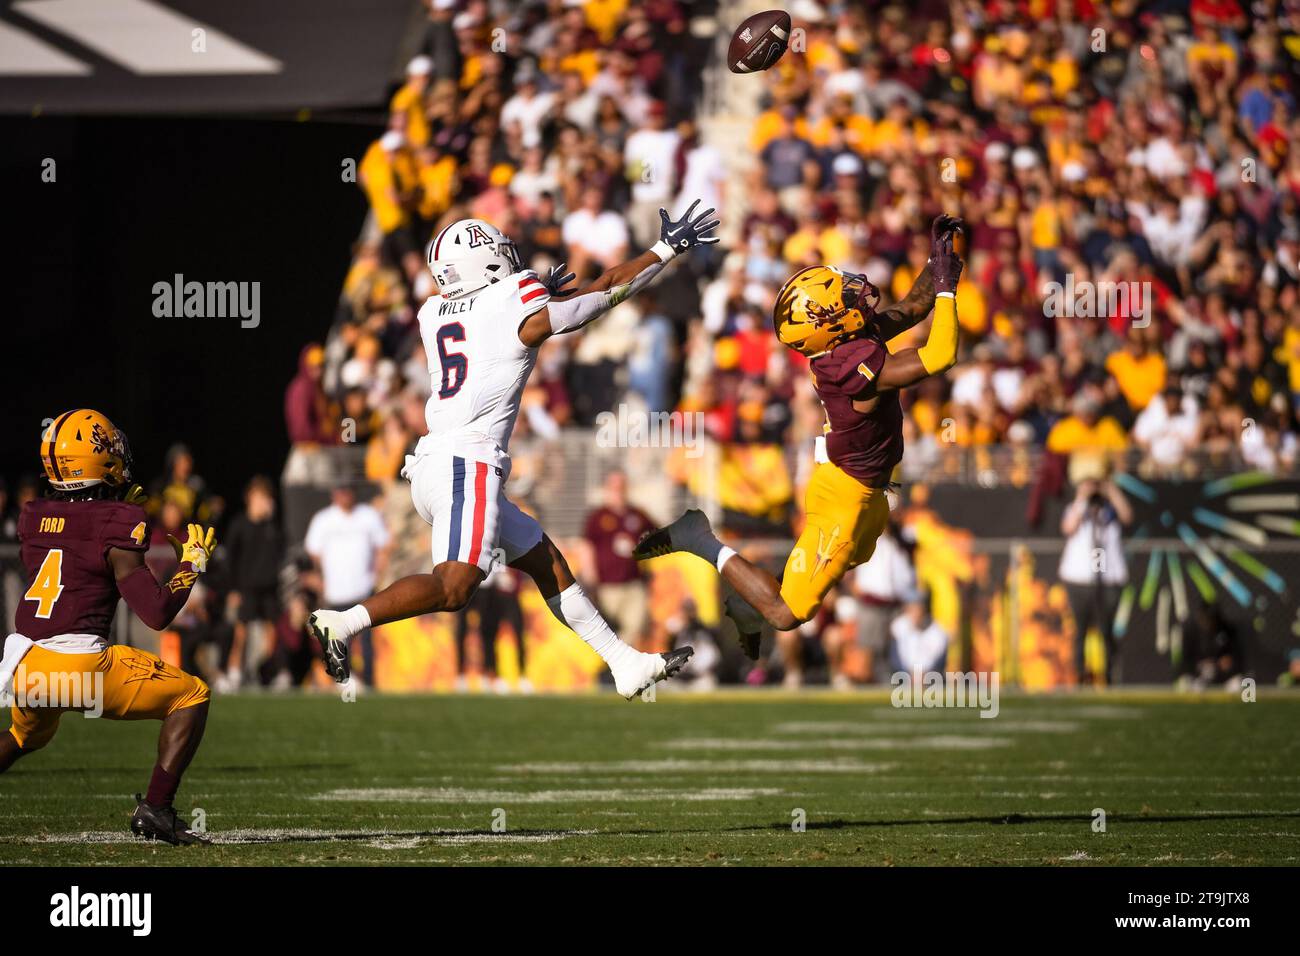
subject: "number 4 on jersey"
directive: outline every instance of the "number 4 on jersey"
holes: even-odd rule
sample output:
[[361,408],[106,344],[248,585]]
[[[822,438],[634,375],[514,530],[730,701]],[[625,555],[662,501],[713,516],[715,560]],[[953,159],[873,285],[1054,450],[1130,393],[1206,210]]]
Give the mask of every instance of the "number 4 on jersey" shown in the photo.
[[442,373],[441,384],[438,394],[440,399],[447,399],[457,394],[463,386],[467,377],[468,357],[462,353],[448,351],[446,345],[448,341],[465,342],[465,327],[457,321],[441,327],[436,334],[436,338]]
[[42,619],[49,619],[53,613],[54,607],[64,587],[61,582],[61,576],[63,553],[62,549],[52,549],[47,554],[36,574],[33,582],[24,596],[25,600],[37,601],[37,607],[33,616]]

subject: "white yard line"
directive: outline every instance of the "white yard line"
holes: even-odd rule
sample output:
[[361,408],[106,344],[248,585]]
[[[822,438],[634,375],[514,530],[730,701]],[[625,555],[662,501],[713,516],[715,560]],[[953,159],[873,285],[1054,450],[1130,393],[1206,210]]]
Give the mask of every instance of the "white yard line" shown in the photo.
[[728,738],[712,737],[686,738],[653,743],[657,747],[680,750],[756,751],[806,750],[811,749],[856,750],[987,750],[1009,746],[1014,742],[1009,739],[991,736],[971,736],[937,735],[932,737],[900,738],[832,738],[816,740],[759,738]]
[[720,801],[743,801],[762,796],[780,796],[784,791],[771,788],[708,788],[684,790],[656,789],[612,789],[513,791],[492,789],[474,790],[459,788],[343,788],[316,795],[313,799],[327,801],[420,803],[470,803],[494,805],[601,802],[684,801],[697,802]]
[[634,760],[602,762],[539,762],[499,765],[496,769],[506,773],[566,776],[574,774],[597,774],[607,770],[609,774],[732,773],[794,774],[799,773],[885,773],[897,767],[896,763],[858,761],[853,758],[834,758],[820,760],[808,759],[786,760],[698,760],[676,759]]
[[[457,828],[442,828],[435,832],[413,833],[409,831],[376,829],[268,828],[238,828],[211,832],[207,836],[216,845],[242,845],[289,842],[357,842],[383,849],[411,848],[426,842],[438,845],[452,845],[468,842],[550,842],[572,836],[593,835],[595,830],[560,830],[512,834],[508,831],[500,834]],[[137,844],[144,846],[161,846],[137,838],[125,829],[109,831],[80,831],[42,834],[13,838],[0,838],[0,844],[46,845],[51,844]]]
[[[922,720],[912,724],[895,723],[888,728],[888,733],[906,732],[919,734],[932,733],[941,728],[946,734],[958,734],[965,729],[977,734],[998,733],[1076,733],[1084,727],[1076,721],[1007,719],[1001,717],[989,719],[973,716],[966,719]],[[792,721],[775,724],[767,729],[776,734],[878,734],[882,729],[878,723],[842,721]]]

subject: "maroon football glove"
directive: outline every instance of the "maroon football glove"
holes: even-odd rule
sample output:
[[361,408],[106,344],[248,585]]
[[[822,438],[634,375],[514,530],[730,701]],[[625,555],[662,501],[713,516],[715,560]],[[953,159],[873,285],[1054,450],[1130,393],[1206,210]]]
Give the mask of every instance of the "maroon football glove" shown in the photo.
[[931,229],[932,243],[930,259],[930,266],[935,292],[954,292],[964,264],[953,250],[953,238],[959,232],[964,231],[964,222],[958,218],[941,215],[935,218]]

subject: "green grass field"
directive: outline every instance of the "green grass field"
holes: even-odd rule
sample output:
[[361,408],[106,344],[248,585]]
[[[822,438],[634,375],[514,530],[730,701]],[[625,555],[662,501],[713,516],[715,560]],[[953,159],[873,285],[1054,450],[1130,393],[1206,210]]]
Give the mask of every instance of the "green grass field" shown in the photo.
[[[981,720],[973,710],[895,710],[885,694],[660,693],[657,704],[627,703],[609,693],[580,697],[364,696],[352,705],[321,696],[246,696],[215,699],[203,748],[185,780],[178,805],[203,808],[214,847],[177,849],[135,842],[126,829],[133,793],[148,783],[157,725],[67,718],[53,744],[0,778],[0,865],[483,864],[1180,865],[1296,864],[1300,854],[1300,697],[1267,695],[1250,705],[1234,698],[1115,693],[1054,697],[1003,696],[1000,716]],[[1105,833],[1092,829],[1095,807],[1107,812]],[[793,829],[802,810],[807,827]]]

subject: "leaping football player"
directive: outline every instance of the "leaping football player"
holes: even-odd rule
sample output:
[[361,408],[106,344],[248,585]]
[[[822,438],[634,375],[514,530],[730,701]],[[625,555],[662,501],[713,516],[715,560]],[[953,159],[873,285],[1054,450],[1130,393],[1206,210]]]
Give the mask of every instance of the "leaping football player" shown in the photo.
[[[201,680],[138,648],[107,643],[119,596],[151,629],[164,630],[182,609],[215,547],[214,531],[191,523],[185,544],[170,539],[180,564],[172,576],[160,585],[144,562],[151,531],[140,487],[132,484],[130,451],[126,436],[104,414],[82,407],[55,418],[43,434],[40,452],[49,486],[48,494],[25,505],[18,521],[21,555],[29,585],[16,611],[16,633],[7,637],[0,665],[0,690],[14,681],[10,728],[0,738],[0,772],[52,741],[64,712],[77,709],[115,720],[161,720],[157,759],[145,797],[139,794],[129,828],[139,836],[175,844],[205,844],[209,840],[186,825],[172,805],[183,774],[201,744],[208,710],[209,690]],[[55,688],[64,690],[68,699],[56,699]]]
[[[633,552],[640,561],[678,551],[694,554],[714,565],[736,593],[725,600],[726,611],[736,624],[747,656],[758,657],[758,634],[764,621],[777,630],[791,630],[814,617],[828,591],[852,568],[869,560],[890,513],[885,490],[904,450],[899,391],[950,368],[956,361],[958,337],[955,290],[964,263],[953,250],[954,237],[965,229],[960,220],[940,215],[931,226],[931,257],[903,301],[878,311],[879,292],[865,277],[825,265],[805,269],[790,278],[777,297],[773,322],[780,342],[809,357],[814,387],[828,418],[817,444],[817,465],[805,493],[806,522],[779,580],[720,542],[702,511],[690,509],[673,523],[646,535]],[[884,342],[922,321],[934,309],[934,319],[925,345],[889,353]]]
[[498,560],[531,576],[554,616],[578,634],[609,666],[618,693],[630,700],[681,669],[693,652],[686,646],[661,655],[640,652],[619,638],[575,580],[562,554],[536,521],[505,497],[511,462],[507,447],[520,406],[520,398],[541,346],[550,336],[577,331],[648,285],[673,258],[697,246],[718,242],[712,208],[695,216],[696,202],[675,222],[661,209],[661,238],[651,249],[603,274],[579,295],[561,289],[574,277],[558,265],[544,280],[522,266],[514,243],[492,225],[477,219],[461,220],[441,230],[429,247],[428,263],[440,292],[422,306],[418,318],[433,383],[426,409],[427,432],[407,459],[401,474],[410,481],[414,506],[431,528],[432,572],[403,577],[363,602],[343,611],[316,610],[308,620],[323,649],[327,671],[341,684],[350,676],[349,639],[366,628],[425,614],[462,609]]

